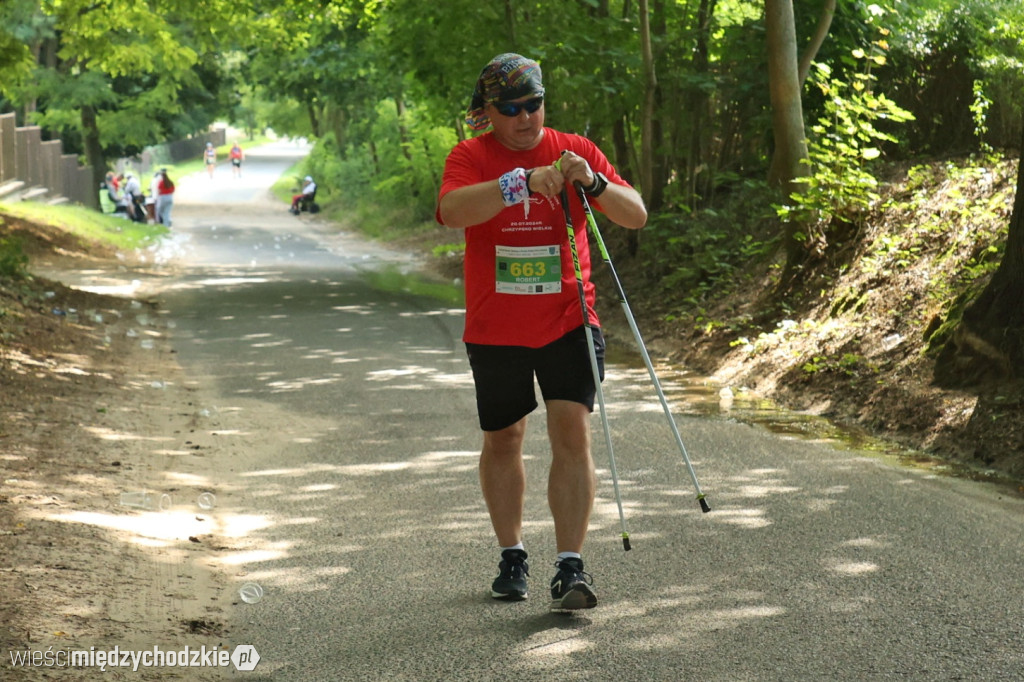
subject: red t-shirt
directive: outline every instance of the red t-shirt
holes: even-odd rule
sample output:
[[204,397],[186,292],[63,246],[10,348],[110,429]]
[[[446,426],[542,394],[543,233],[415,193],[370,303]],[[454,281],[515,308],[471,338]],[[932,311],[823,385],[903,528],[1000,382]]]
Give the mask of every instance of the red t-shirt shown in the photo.
[[[505,208],[489,221],[466,229],[465,277],[466,317],[463,341],[471,343],[539,348],[555,340],[584,323],[561,200],[534,194],[526,203]],[[447,158],[439,198],[454,189],[492,180],[517,167],[528,169],[552,164],[567,149],[586,159],[593,171],[604,173],[610,182],[628,186],[597,147],[586,138],[545,128],[542,140],[533,150],[512,151],[496,140],[491,132],[459,143]],[[594,306],[594,288],[590,280],[590,260],[585,212],[573,189],[569,188],[570,206],[590,322],[599,325]],[[435,216],[440,223],[439,206]]]

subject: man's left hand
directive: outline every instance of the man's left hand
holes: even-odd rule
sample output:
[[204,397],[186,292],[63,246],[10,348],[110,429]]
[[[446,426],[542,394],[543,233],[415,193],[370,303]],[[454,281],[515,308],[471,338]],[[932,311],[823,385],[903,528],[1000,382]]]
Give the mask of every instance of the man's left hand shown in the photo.
[[562,152],[558,165],[567,184],[571,185],[578,182],[582,187],[590,187],[594,182],[594,175],[586,159],[570,151],[567,150]]

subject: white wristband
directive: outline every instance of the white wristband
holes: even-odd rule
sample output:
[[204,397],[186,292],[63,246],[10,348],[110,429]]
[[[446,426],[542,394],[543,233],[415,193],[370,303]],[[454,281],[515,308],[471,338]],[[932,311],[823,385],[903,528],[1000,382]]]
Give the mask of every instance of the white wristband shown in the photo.
[[516,168],[503,174],[498,180],[502,195],[503,202],[505,206],[511,206],[523,203],[527,201],[529,197],[529,192],[527,178],[525,169],[521,168]]

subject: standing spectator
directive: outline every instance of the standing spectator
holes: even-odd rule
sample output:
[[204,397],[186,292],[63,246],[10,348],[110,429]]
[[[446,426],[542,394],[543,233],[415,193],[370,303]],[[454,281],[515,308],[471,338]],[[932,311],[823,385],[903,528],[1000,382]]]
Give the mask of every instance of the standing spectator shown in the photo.
[[175,189],[175,185],[168,175],[165,167],[158,172],[160,178],[157,189],[156,213],[158,222],[169,229],[172,225],[171,218],[171,211],[173,207],[173,196]]
[[158,187],[160,180],[160,171],[155,171],[151,180],[148,193],[145,198],[145,206],[148,224],[155,224],[157,221],[157,212],[156,207],[158,191]]
[[204,161],[209,176],[212,180],[217,160],[217,153],[215,148],[211,142],[207,142],[204,152]]
[[233,145],[229,153],[229,157],[231,161],[233,173],[235,177],[241,177],[241,165],[244,158],[244,152],[237,141]]

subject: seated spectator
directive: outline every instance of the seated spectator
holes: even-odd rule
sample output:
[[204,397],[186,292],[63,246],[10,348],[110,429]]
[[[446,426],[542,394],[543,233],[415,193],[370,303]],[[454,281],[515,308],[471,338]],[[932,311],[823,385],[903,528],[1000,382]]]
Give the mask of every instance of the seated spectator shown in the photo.
[[124,197],[127,213],[129,218],[136,222],[147,222],[146,211],[144,203],[145,199],[139,180],[135,177],[133,173],[129,172],[125,174]]
[[315,198],[317,186],[312,177],[307,175],[303,181],[301,192],[293,196],[290,211],[297,216],[303,209],[302,203],[306,202],[312,202]]
[[104,213],[111,214],[117,212],[119,208],[119,198],[117,192],[117,185],[113,172],[108,171],[103,182],[101,182],[99,189],[99,200],[101,211]]

